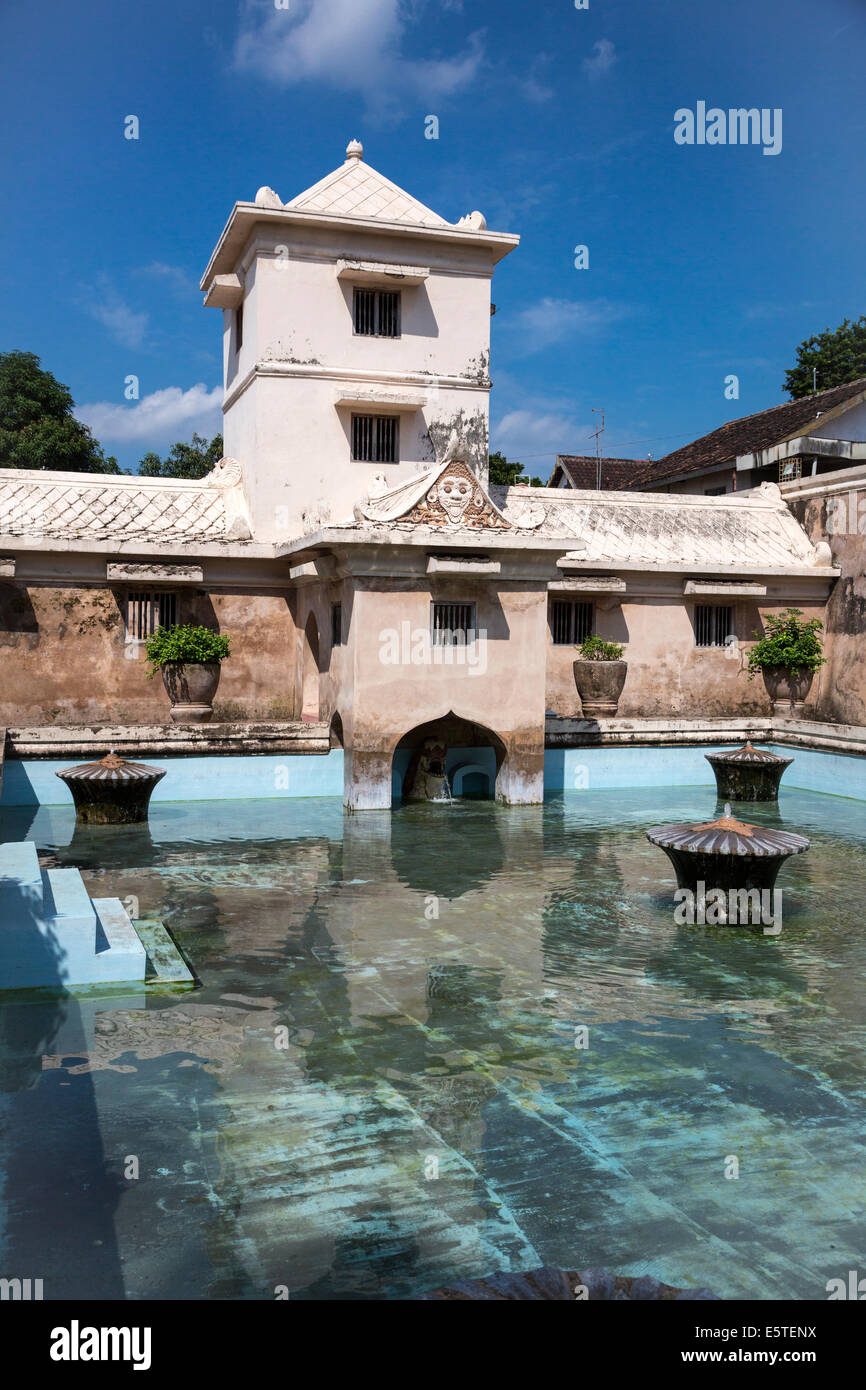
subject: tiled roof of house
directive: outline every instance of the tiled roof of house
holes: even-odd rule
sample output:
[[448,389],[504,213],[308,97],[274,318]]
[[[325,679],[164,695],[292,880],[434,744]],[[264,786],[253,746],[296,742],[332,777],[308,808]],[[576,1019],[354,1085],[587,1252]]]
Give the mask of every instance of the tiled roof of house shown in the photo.
[[866,377],[776,406],[755,414],[730,421],[697,440],[638,470],[622,486],[637,489],[663,480],[729,463],[733,464],[738,457],[769,448],[815,424],[819,416],[832,410],[866,391]]
[[[569,479],[573,487],[580,489],[596,489],[598,473],[598,461],[595,456],[578,456],[559,454],[548,486],[558,487],[563,474]],[[648,459],[603,458],[601,462],[601,489],[606,490],[627,488],[634,477],[646,467]]]

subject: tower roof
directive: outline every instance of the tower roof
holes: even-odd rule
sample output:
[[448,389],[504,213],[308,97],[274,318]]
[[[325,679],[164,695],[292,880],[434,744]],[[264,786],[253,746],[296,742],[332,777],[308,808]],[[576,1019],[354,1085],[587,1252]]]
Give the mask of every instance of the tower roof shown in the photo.
[[449,226],[444,219],[400,187],[363,161],[363,148],[358,141],[352,141],[347,148],[347,157],[343,164],[285,205],[290,210],[325,213],[343,217],[370,219],[426,226]]

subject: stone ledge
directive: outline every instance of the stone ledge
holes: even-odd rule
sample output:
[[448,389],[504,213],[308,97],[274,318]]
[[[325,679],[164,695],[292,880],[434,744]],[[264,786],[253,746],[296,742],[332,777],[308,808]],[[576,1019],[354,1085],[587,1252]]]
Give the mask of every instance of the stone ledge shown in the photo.
[[7,760],[77,758],[85,760],[103,756],[110,748],[123,755],[134,758],[198,754],[236,755],[240,753],[327,754],[330,748],[330,732],[327,723],[289,722],[240,722],[197,725],[55,725],[43,728],[7,728],[5,750]]
[[595,746],[640,745],[644,746],[714,744],[749,740],[866,756],[866,726],[838,725],[808,720],[774,718],[769,716],[708,719],[621,718],[593,720],[547,716],[545,730],[546,749]]

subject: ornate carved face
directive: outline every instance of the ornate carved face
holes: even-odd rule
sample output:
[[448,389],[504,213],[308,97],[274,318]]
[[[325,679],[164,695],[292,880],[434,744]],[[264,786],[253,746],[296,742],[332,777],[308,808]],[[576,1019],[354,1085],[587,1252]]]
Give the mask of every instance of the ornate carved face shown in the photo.
[[438,500],[452,523],[457,524],[463,516],[470,502],[474,490],[473,485],[468,479],[454,475],[446,475],[433,490],[435,496],[431,500]]

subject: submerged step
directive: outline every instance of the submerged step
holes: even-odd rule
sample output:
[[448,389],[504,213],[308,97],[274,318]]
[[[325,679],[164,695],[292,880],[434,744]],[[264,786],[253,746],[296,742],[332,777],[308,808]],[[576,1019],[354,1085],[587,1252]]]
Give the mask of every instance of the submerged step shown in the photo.
[[35,844],[31,841],[0,843],[0,924],[5,924],[7,907],[24,896],[41,907],[43,882]]

